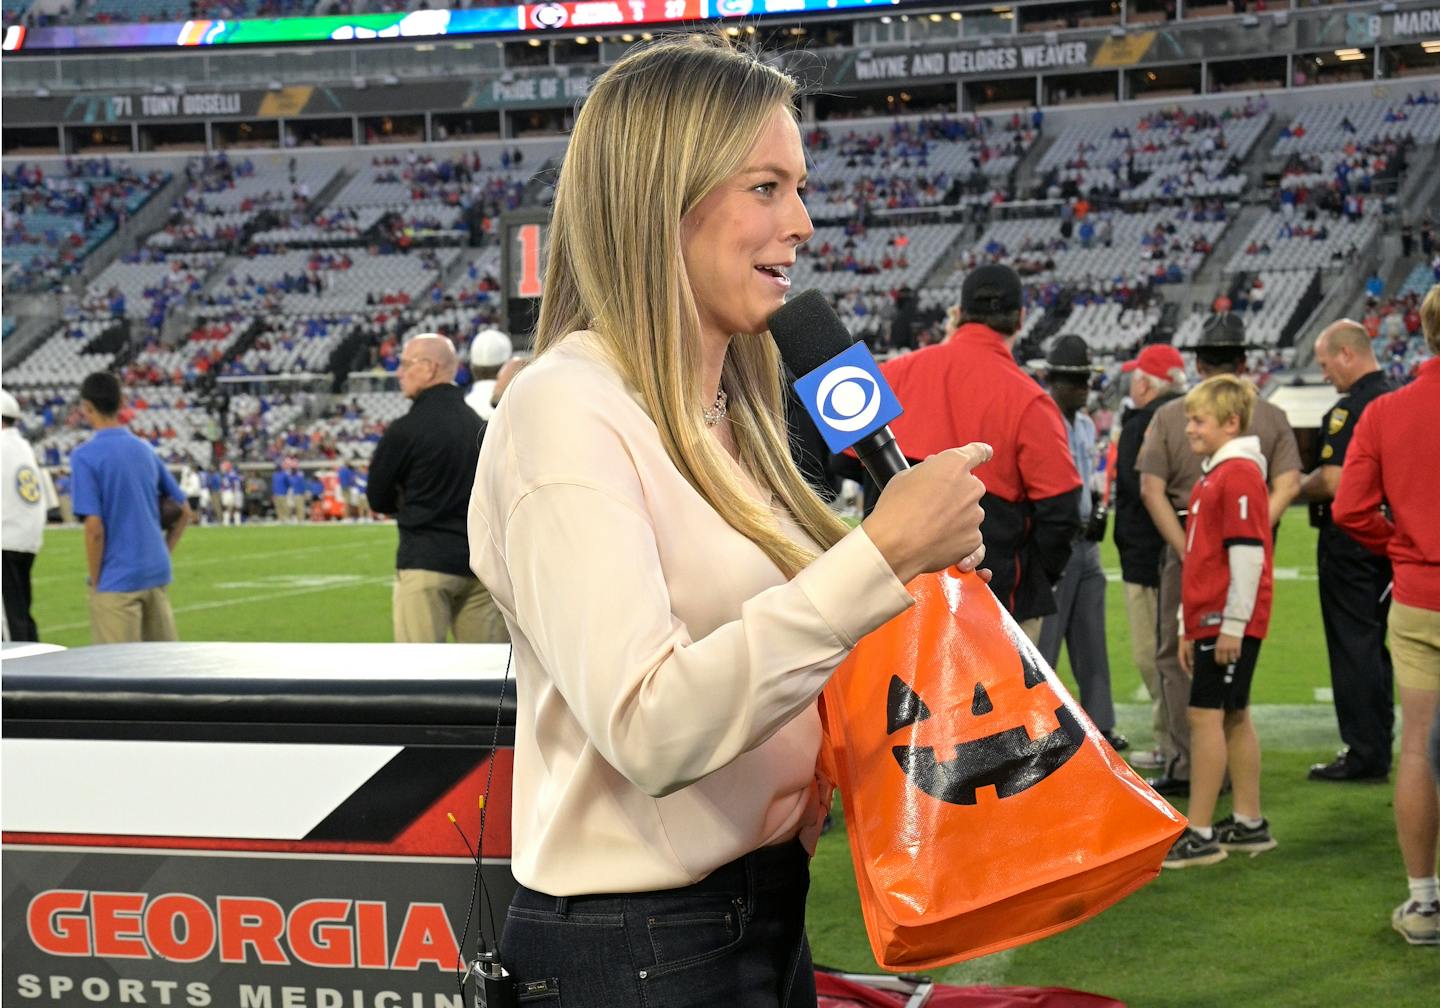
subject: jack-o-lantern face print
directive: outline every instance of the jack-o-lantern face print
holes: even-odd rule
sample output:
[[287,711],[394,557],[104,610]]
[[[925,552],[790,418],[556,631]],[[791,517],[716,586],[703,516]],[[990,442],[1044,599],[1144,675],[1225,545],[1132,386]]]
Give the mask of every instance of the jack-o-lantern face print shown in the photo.
[[[923,730],[913,730],[909,745],[892,747],[893,755],[909,780],[923,792],[943,802],[959,805],[975,805],[977,789],[992,785],[1000,799],[1019,794],[1052,774],[1076,753],[1084,740],[1084,730],[1068,707],[1057,702],[1055,717],[1058,727],[1042,737],[1032,739],[1024,725],[1015,723],[1025,692],[1045,685],[1045,678],[1023,650],[1019,652],[1023,676],[1008,675],[989,683],[977,678],[973,686],[970,714],[980,723],[995,723],[997,731],[962,743],[940,737],[945,728],[936,721]],[[888,732],[892,734],[931,719],[931,712],[919,695],[896,675],[890,681],[887,708]],[[942,760],[938,754],[953,749],[953,758]]]

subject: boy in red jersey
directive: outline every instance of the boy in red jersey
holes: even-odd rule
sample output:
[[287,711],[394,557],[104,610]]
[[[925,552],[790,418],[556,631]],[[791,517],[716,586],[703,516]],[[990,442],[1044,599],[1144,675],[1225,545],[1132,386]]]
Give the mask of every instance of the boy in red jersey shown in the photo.
[[[1217,863],[1233,850],[1257,854],[1277,846],[1260,811],[1260,749],[1248,706],[1252,677],[1269,620],[1273,589],[1273,543],[1267,508],[1266,462],[1256,436],[1239,436],[1248,426],[1257,396],[1253,386],[1234,375],[1219,375],[1206,380],[1185,396],[1186,436],[1193,451],[1205,457],[1202,474],[1189,499],[1181,596],[1183,639],[1179,653],[1182,667],[1192,677],[1188,711],[1192,740],[1192,766],[1188,828],[1176,841],[1163,864],[1173,869]],[[1228,767],[1234,790],[1234,814],[1212,825],[1214,809]]]

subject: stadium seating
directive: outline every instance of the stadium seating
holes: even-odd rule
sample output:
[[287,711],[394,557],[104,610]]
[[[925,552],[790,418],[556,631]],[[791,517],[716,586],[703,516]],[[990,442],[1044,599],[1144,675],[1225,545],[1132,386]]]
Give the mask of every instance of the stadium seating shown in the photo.
[[121,163],[106,160],[67,162],[62,172],[41,170],[37,165],[21,163],[3,173],[4,231],[4,283],[10,290],[21,290],[40,284],[50,286],[78,270],[84,259],[170,180],[168,173],[152,172],[142,176]]
[[1018,161],[1034,142],[1035,134],[1028,128],[1011,128],[1002,120],[979,116],[965,121],[944,116],[936,119],[923,118],[914,123],[866,124],[842,132],[818,127],[807,134],[808,149],[814,163],[809,182],[811,211],[816,220],[848,219],[861,210],[897,210],[940,205],[989,204],[1008,196],[1009,177]]
[[[1259,98],[1204,114],[1179,106],[1098,111],[1076,117],[1037,158],[1027,116],[849,121],[809,129],[810,208],[817,227],[791,274],[794,288],[824,290],[852,331],[886,354],[899,304],[906,304],[910,343],[942,339],[964,275],[983,261],[1009,262],[1025,280],[1027,309],[1019,341],[1029,354],[1063,331],[1085,337],[1112,380],[1139,342],[1159,337],[1192,347],[1206,313],[1188,309],[1224,286],[1257,346],[1251,368],[1261,379],[1290,364],[1308,311],[1355,251],[1372,248],[1386,217],[1376,193],[1412,176],[1437,138],[1440,104],[1399,105],[1420,147],[1389,133],[1392,97],[1282,113],[1278,126],[1311,123],[1263,150],[1256,145],[1275,115]],[[170,159],[188,181],[163,224],[136,238],[140,248],[102,270],[79,296],[71,317],[5,376],[26,404],[44,449],[59,460],[80,436],[70,414],[77,382],[92,369],[114,367],[130,388],[146,389],[142,428],[168,459],[199,461],[222,418],[230,458],[265,465],[288,453],[311,461],[364,459],[387,422],[408,408],[403,395],[383,388],[404,340],[422,331],[448,334],[463,356],[472,333],[500,318],[500,248],[490,239],[496,215],[534,196],[530,174],[564,152],[561,139],[528,144],[520,166],[493,146],[392,148],[348,160],[312,151]],[[1387,339],[1395,324],[1377,307],[1377,344],[1394,368],[1413,369],[1418,343]],[[1397,305],[1428,289],[1429,268],[1421,264],[1390,297]],[[1013,186],[1020,175],[1043,184],[1042,201],[1016,202]],[[1263,170],[1279,183],[1240,193],[1233,183]],[[5,192],[7,203],[33,181],[12,167]],[[1243,210],[1245,234],[1226,234]],[[1223,243],[1226,260],[1205,266]]]
[[339,415],[318,418],[304,428],[303,434],[312,444],[321,444],[333,447],[336,461],[367,462],[384,427],[409,410],[410,402],[399,392],[366,392],[347,397],[339,407]]
[[1247,101],[1242,105],[1217,112],[1176,107],[1151,110],[1139,116],[1085,122],[1066,127],[1037,165],[1041,191],[1035,195],[1052,199],[1067,195],[1067,182],[1074,184],[1070,191],[1082,194],[1108,193],[1127,200],[1238,195],[1246,182],[1234,167],[1246,159],[1272,119],[1264,101]]
[[116,326],[116,319],[88,317],[64,323],[32,353],[20,363],[6,367],[4,376],[6,387],[13,390],[30,386],[59,386],[71,392],[87,373],[108,368],[116,356],[114,352],[86,352],[91,343]]
[[[1236,310],[1245,320],[1247,338],[1251,343],[1266,347],[1279,347],[1282,334],[1291,321],[1302,297],[1314,281],[1316,271],[1311,269],[1281,271],[1269,270],[1258,272],[1259,285],[1247,284],[1246,289],[1249,293],[1243,306],[1237,303]],[[1190,348],[1198,345],[1206,315],[1192,312],[1179,326],[1172,341],[1177,347]]]
[[792,275],[792,283],[796,289],[814,287],[828,293],[859,290],[890,290],[902,286],[919,287],[955,239],[954,229],[938,225],[918,225],[913,227],[876,227],[865,229],[838,227],[819,227],[806,245],[801,247]]
[[1090,238],[1081,238],[1082,217],[1078,225],[1071,221],[1067,238],[1065,221],[1052,218],[1026,218],[993,222],[979,241],[975,259],[1002,262],[1013,266],[1023,277],[1039,282],[1055,279],[1063,283],[1083,284],[1089,289],[1106,280],[1155,278],[1157,282],[1179,283],[1193,275],[1227,226],[1223,211],[1181,207],[1137,213],[1099,212]]
[[1272,154],[1281,157],[1296,153],[1315,153],[1341,150],[1350,144],[1410,137],[1423,146],[1440,141],[1440,104],[1429,102],[1415,105],[1412,93],[1405,99],[1318,104],[1297,115],[1284,128],[1272,147]]
[[1380,226],[1380,206],[1372,201],[1357,218],[1326,211],[1303,213],[1267,212],[1253,226],[1247,237],[1225,266],[1227,272],[1269,270],[1343,269],[1351,264],[1358,252],[1373,239]]
[[146,319],[156,328],[172,304],[200,290],[213,267],[223,258],[219,252],[200,252],[181,255],[154,255],[117,260],[105,268],[88,287],[85,294],[87,307],[92,311]]

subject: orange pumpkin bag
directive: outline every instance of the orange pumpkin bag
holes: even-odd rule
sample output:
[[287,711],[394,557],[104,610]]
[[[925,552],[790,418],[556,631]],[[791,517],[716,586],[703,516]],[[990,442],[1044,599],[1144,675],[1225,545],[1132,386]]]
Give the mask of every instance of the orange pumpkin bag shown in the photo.
[[895,971],[937,967],[1032,941],[1082,922],[1152,880],[1185,821],[1115,754],[979,576],[952,572],[922,576],[908,586],[917,604],[863,639],[825,687],[822,706],[827,740],[821,766],[840,788],[866,929],[878,964]]

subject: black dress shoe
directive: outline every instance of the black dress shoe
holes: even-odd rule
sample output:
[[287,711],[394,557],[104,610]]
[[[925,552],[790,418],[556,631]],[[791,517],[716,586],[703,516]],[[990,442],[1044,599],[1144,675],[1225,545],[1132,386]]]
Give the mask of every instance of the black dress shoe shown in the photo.
[[1147,779],[1147,784],[1160,795],[1170,797],[1188,797],[1190,788],[1190,781],[1186,779],[1176,779],[1167,774],[1154,778]]
[[1122,752],[1130,748],[1130,744],[1125,736],[1113,731],[1102,731],[1101,734],[1113,749],[1117,752]]
[[1311,765],[1307,777],[1312,780],[1331,781],[1365,781],[1376,782],[1385,781],[1388,777],[1388,770],[1377,772],[1359,762],[1349,751],[1345,750],[1338,754],[1336,758],[1329,763]]

